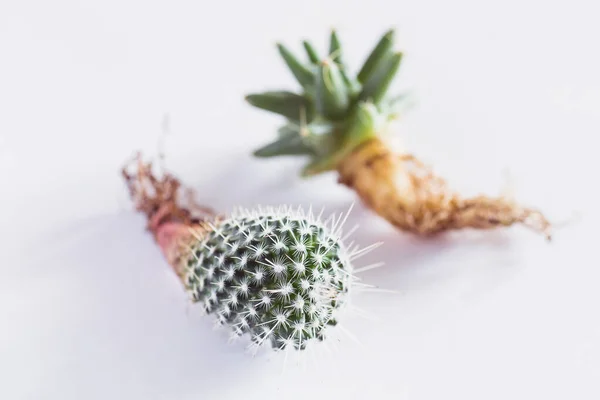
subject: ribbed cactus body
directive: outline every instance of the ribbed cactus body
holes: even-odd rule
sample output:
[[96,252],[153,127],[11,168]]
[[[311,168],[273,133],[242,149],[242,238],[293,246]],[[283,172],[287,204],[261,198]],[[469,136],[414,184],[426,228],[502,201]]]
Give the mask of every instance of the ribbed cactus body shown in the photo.
[[207,312],[215,315],[221,324],[229,325],[238,337],[248,332],[255,346],[269,343],[276,349],[294,348],[302,349],[313,339],[322,340],[328,327],[336,324],[336,315],[343,303],[350,284],[350,265],[345,249],[336,234],[320,223],[291,213],[270,213],[235,217],[219,222],[202,240],[192,246],[192,256],[188,259],[184,282],[193,300],[202,304]]

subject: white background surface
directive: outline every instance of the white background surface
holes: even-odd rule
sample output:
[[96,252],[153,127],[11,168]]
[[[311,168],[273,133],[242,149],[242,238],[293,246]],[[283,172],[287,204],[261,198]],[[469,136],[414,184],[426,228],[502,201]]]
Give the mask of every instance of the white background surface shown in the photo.
[[[5,399],[357,399],[600,399],[600,337],[597,187],[600,99],[599,6],[594,1],[311,1],[248,1],[203,3],[196,1],[0,1],[0,398]],[[410,148],[466,193],[498,193],[506,167],[515,178],[516,195],[522,202],[538,206],[559,221],[579,212],[580,220],[558,231],[552,244],[521,228],[483,234],[463,233],[425,242],[398,233],[357,205],[349,222],[362,224],[354,239],[363,245],[382,240],[386,243],[362,261],[386,261],[386,267],[362,274],[365,281],[400,293],[359,295],[354,301],[379,321],[351,317],[345,323],[364,347],[344,339],[330,357],[306,361],[307,371],[277,357],[249,358],[241,345],[228,346],[225,333],[211,331],[212,319],[198,317],[130,204],[118,171],[136,149],[155,157],[163,114],[170,114],[171,130],[166,142],[167,166],[198,191],[201,200],[225,212],[235,206],[284,203],[323,206],[330,212],[346,210],[355,197],[328,174],[306,182],[295,177],[301,160],[255,160],[248,152],[272,138],[280,120],[244,105],[243,94],[270,88],[293,88],[294,82],[278,57],[273,43],[280,39],[299,51],[301,38],[310,37],[324,50],[329,27],[337,26],[354,67],[388,26],[398,27],[399,46],[406,53],[397,88],[411,88],[419,103],[397,126],[398,134]]]

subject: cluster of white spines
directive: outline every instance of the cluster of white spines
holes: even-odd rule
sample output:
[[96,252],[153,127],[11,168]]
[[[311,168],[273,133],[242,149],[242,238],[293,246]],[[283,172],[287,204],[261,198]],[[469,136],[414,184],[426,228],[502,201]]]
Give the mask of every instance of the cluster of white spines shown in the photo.
[[230,218],[215,225],[210,233],[194,247],[186,269],[185,283],[193,300],[202,304],[206,312],[215,314],[219,323],[229,325],[234,338],[249,332],[254,347],[269,343],[276,349],[290,348],[303,349],[310,340],[323,340],[328,326],[337,324],[336,316],[350,287],[351,268],[348,255],[335,228],[328,228],[310,213],[305,216],[301,211],[267,209],[250,212],[237,212]]

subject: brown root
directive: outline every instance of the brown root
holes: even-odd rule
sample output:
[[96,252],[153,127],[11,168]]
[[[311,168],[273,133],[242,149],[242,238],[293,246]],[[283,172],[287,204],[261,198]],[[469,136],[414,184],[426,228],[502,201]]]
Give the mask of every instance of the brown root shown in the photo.
[[392,153],[384,143],[379,140],[371,140],[361,146],[338,166],[339,182],[355,190],[366,205],[397,227],[403,230],[424,236],[434,235],[446,231],[468,228],[481,229],[488,229],[520,223],[544,235],[550,241],[552,226],[540,211],[520,206],[510,198],[480,196],[466,199],[451,190],[443,179],[435,175],[431,170],[412,155],[397,155]]
[[193,190],[182,187],[179,180],[169,173],[164,173],[160,178],[152,170],[152,162],[143,162],[141,155],[137,154],[121,171],[136,209],[147,217],[147,228],[153,235],[170,264],[175,268],[176,272],[180,275],[179,262],[186,245],[190,241],[202,235],[209,229],[207,222],[217,220],[217,214],[211,209],[200,205],[196,202]]

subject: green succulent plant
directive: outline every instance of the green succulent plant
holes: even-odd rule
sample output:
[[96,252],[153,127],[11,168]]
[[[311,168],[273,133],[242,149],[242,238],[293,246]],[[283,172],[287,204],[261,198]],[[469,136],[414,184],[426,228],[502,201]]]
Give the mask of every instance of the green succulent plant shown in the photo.
[[282,44],[277,45],[280,55],[300,85],[300,90],[296,92],[281,90],[246,95],[246,100],[253,106],[285,117],[287,121],[278,131],[278,136],[276,140],[256,150],[253,154],[258,157],[270,157],[295,155],[308,157],[310,161],[301,171],[304,177],[335,169],[337,164],[361,144],[381,134],[389,122],[397,117],[408,95],[387,96],[388,90],[399,68],[402,58],[402,53],[394,50],[395,30],[390,30],[384,34],[368,56],[357,73],[353,75],[344,61],[343,49],[337,33],[334,29],[330,36],[328,54],[322,58],[310,42],[303,41],[306,58],[301,60]]
[[384,34],[370,53],[357,73],[353,74],[345,63],[343,49],[335,29],[331,34],[327,55],[322,59],[311,43],[303,41],[306,57],[302,61],[283,45],[278,43],[279,52],[300,86],[300,91],[270,91],[246,96],[247,101],[253,106],[285,117],[287,121],[278,131],[277,139],[253,152],[256,157],[303,156],[310,159],[300,175],[306,177],[330,171],[338,172],[338,182],[355,191],[365,205],[399,229],[427,238],[446,231],[469,228],[486,229],[522,224],[551,238],[552,225],[539,210],[521,206],[511,198],[486,196],[464,197],[449,187],[444,179],[433,172],[431,168],[409,152],[397,153],[383,138],[392,120],[396,119],[406,106],[407,94],[388,96],[388,91],[402,61],[402,53],[394,50],[394,31],[390,30]]

